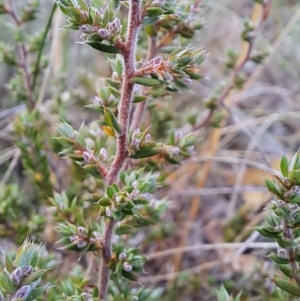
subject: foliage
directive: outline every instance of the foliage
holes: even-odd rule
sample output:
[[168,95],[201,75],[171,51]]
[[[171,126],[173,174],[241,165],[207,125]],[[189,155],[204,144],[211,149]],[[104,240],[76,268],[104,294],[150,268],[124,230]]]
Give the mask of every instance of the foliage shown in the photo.
[[[166,221],[171,205],[164,192],[170,184],[166,179],[169,173],[193,157],[200,130],[222,126],[225,120],[226,98],[231,92],[242,88],[248,75],[244,69],[247,62],[262,63],[267,55],[265,51],[252,53],[254,38],[261,23],[266,20],[269,1],[256,2],[264,17],[256,24],[246,21],[240,38],[248,51],[241,57],[233,51],[229,51],[226,66],[232,76],[230,82],[216,94],[210,96],[205,104],[207,117],[197,113],[179,114],[172,110],[173,99],[180,93],[193,89],[193,84],[204,77],[202,65],[206,55],[204,49],[192,47],[191,41],[203,27],[197,16],[200,2],[191,7],[189,2],[170,0],[91,1],[77,0],[58,0],[54,2],[43,28],[32,36],[27,29],[36,19],[44,1],[33,0],[14,7],[11,1],[0,1],[0,13],[11,20],[12,44],[0,43],[0,52],[3,63],[13,67],[15,72],[7,85],[11,101],[24,104],[23,110],[15,117],[11,131],[12,142],[29,187],[28,191],[13,179],[8,183],[2,182],[0,188],[0,237],[10,237],[17,244],[23,243],[16,254],[0,251],[2,266],[0,272],[0,300],[27,301],[31,300],[142,301],[162,300],[169,293],[164,285],[151,289],[140,285],[140,279],[146,272],[145,246],[164,240],[173,232],[172,224]],[[62,29],[76,31],[82,40],[75,46],[89,48],[95,56],[89,55],[89,61],[101,52],[109,66],[109,74],[102,75],[98,82],[84,74],[80,80],[85,92],[82,96],[75,88],[67,87],[67,81],[74,79],[72,74],[51,79],[47,75],[50,69],[47,37],[54,22],[54,14],[60,10],[67,20]],[[256,229],[266,236],[276,238],[282,247],[280,255],[270,255],[289,278],[298,278],[297,271],[292,267],[291,260],[296,253],[292,242],[299,235],[291,229],[298,223],[295,217],[297,213],[298,153],[289,168],[286,157],[282,161],[283,180],[278,178],[279,184],[266,183],[270,191],[283,200],[281,205],[272,205],[277,217],[268,218],[269,226]],[[69,111],[75,104],[85,108],[92,117],[78,123]],[[273,281],[283,290],[296,295],[299,289],[287,280],[274,277]],[[223,286],[216,294],[218,300],[241,300],[241,292],[232,299]],[[293,237],[288,241],[281,226],[282,219]],[[148,121],[143,120],[146,111],[149,115]],[[45,244],[38,247],[32,241]]]

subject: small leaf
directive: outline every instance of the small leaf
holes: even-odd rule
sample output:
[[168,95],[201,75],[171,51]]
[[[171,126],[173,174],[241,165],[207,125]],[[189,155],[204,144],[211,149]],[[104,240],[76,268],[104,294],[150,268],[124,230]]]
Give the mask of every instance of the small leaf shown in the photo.
[[103,206],[109,206],[110,205],[110,201],[111,202],[109,197],[104,197],[100,199],[99,204]]
[[80,22],[81,14],[81,13],[80,9],[73,7],[67,7],[66,10],[67,14],[71,19],[75,21]]
[[292,278],[293,276],[293,274],[289,265],[285,264],[286,265],[279,264],[279,267],[282,272],[289,278]]
[[147,100],[147,96],[140,95],[136,95],[135,97],[134,95],[133,102],[133,103],[137,103]]
[[109,198],[112,199],[113,197],[117,192],[113,186],[108,186],[106,189],[106,193]]
[[134,273],[130,272],[129,272],[122,270],[122,276],[132,281],[137,281],[138,279],[136,275]]
[[109,108],[103,106],[104,110],[104,117],[107,124],[109,126],[115,130],[118,134],[122,134],[122,130],[116,118],[112,112],[111,112]]
[[287,292],[295,296],[300,297],[300,290],[296,285],[289,281],[282,279],[278,277],[274,277],[272,280],[278,287]]
[[142,77],[135,77],[133,78],[132,78],[131,82],[134,83],[145,86],[155,86],[160,85],[163,83],[159,80],[154,78]]
[[38,270],[32,273],[21,281],[22,286],[23,285],[26,285],[31,283],[44,276],[45,273],[51,269],[40,269],[42,270]]
[[145,25],[149,25],[147,26],[155,24],[159,19],[159,17],[155,16],[153,17],[147,17],[143,18],[142,23]]
[[105,8],[103,14],[103,23],[105,27],[108,23],[112,21],[113,17],[113,15],[111,11],[110,4],[110,2]]
[[140,159],[150,157],[158,154],[164,150],[163,148],[159,147],[153,147],[153,148],[137,151],[136,150],[135,154],[130,155],[131,158],[136,159]]
[[14,268],[13,267],[13,262],[11,256],[7,253],[5,253],[5,266],[8,272],[10,273],[12,272]]
[[258,226],[257,226],[253,228],[257,231],[263,236],[270,238],[276,238],[280,237],[280,233],[276,232],[273,232],[266,229],[266,227]]
[[289,162],[286,156],[282,156],[281,160],[280,165],[281,172],[284,177],[287,177],[288,175]]
[[87,44],[93,48],[99,51],[107,53],[111,53],[115,54],[117,53],[121,53],[120,48],[119,50],[116,46],[109,44],[103,43],[96,41],[85,41],[84,44]]
[[115,233],[116,235],[133,234],[136,232],[136,228],[133,227],[133,226],[126,224],[120,226],[115,229]]
[[156,17],[161,15],[164,14],[165,10],[160,7],[148,7],[146,10],[146,15],[149,17]]
[[266,179],[265,182],[265,184],[267,188],[270,192],[274,194],[278,197],[281,198],[281,195],[277,190],[276,186],[274,182],[268,179]]

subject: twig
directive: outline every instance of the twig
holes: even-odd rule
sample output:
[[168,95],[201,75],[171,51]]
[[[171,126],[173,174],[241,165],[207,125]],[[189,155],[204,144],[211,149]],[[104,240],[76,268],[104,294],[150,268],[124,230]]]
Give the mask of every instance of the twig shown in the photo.
[[[107,185],[113,184],[116,180],[118,175],[121,170],[128,155],[127,146],[127,139],[133,92],[134,85],[131,80],[135,72],[135,53],[139,29],[141,25],[140,15],[141,7],[140,0],[130,0],[129,16],[129,20],[126,39],[123,51],[124,63],[124,75],[123,79],[120,104],[119,102],[118,122],[122,129],[122,133],[117,138],[117,151],[113,162],[106,176]],[[103,301],[106,299],[108,281],[109,279],[109,269],[107,265],[111,256],[111,240],[114,224],[113,219],[112,221],[107,222],[104,234],[101,265],[99,271],[99,282],[98,286],[99,290],[99,298]]]
[[[142,102],[137,104],[136,108],[135,109],[131,125],[131,130],[136,130],[134,129],[138,128],[142,118],[144,110],[146,105],[146,101],[144,101]],[[156,39],[152,37],[149,37],[148,40],[148,51],[146,60],[148,61],[154,57],[158,49],[156,46]],[[147,89],[144,86],[143,91]]]
[[47,35],[50,29],[52,22],[53,17],[57,6],[56,3],[54,3],[51,10],[43,35],[42,39],[38,53],[38,55],[35,66],[34,65],[33,77],[31,87],[32,90],[34,90],[36,84],[38,73],[39,68],[43,51],[46,41]]
[[[26,92],[28,100],[27,105],[27,106],[29,110],[33,110],[35,105],[34,103],[33,96],[33,92],[31,87],[30,78],[30,74],[28,68],[28,53],[26,48],[24,44],[20,42],[20,66],[23,70],[23,79]],[[7,11],[11,16],[14,20],[16,25],[20,28],[22,24],[22,21],[13,7],[12,2],[13,1],[9,0],[8,1],[9,6],[5,8]]]
[[278,248],[278,244],[277,243],[257,242],[253,242],[246,244],[245,242],[241,242],[239,243],[224,243],[206,244],[196,245],[183,247],[179,248],[175,248],[167,250],[161,251],[148,255],[148,259],[150,260],[170,255],[179,252],[205,251],[223,249],[234,249],[239,248],[246,245],[247,248],[256,249],[269,249]]

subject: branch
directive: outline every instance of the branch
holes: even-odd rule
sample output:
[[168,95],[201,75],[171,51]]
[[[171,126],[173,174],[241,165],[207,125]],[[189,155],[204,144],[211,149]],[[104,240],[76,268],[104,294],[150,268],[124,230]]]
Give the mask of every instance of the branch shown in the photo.
[[[136,108],[135,109],[131,125],[131,130],[134,130],[139,127],[146,104],[146,100],[142,102],[137,104]],[[156,46],[156,39],[152,37],[149,37],[148,40],[148,51],[146,61],[148,61],[153,58],[156,54],[158,49]],[[143,89],[143,93],[148,88],[144,87]]]
[[[30,76],[28,68],[28,55],[27,50],[24,44],[20,42],[20,66],[23,70],[23,77],[24,85],[26,92],[28,100],[27,106],[29,110],[33,110],[35,106],[33,98],[33,95],[30,80]],[[9,7],[6,7],[7,12],[10,14],[18,28],[20,28],[22,24],[22,21],[13,7],[12,2],[11,0],[8,0]]]
[[[134,85],[131,80],[135,72],[135,53],[139,29],[141,25],[140,15],[141,7],[140,0],[130,0],[129,17],[129,21],[126,39],[123,51],[124,63],[124,74],[121,93],[121,97],[118,110],[118,122],[122,129],[122,133],[117,138],[117,148],[114,160],[106,176],[107,185],[113,184],[116,180],[118,175],[121,170],[128,155],[127,146],[127,139],[129,127],[129,121],[131,110],[131,106],[133,95],[133,91]],[[102,259],[99,274],[99,298],[103,301],[106,299],[108,280],[109,282],[109,270],[108,265],[111,255],[111,240],[114,224],[113,220],[110,220],[106,225],[104,236],[102,254]]]

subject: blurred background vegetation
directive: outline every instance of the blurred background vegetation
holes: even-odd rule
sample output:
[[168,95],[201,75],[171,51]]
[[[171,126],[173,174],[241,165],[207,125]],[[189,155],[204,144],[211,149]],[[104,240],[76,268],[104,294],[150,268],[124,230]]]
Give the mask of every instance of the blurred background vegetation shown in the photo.
[[[260,29],[255,44],[256,49],[269,51],[269,57],[263,65],[252,63],[245,65],[245,71],[251,74],[243,89],[233,94],[227,101],[231,110],[225,126],[218,127],[226,113],[220,111],[214,117],[213,123],[201,130],[194,158],[189,160],[176,169],[170,167],[167,178],[168,187],[159,192],[159,197],[166,197],[170,202],[170,208],[161,224],[136,239],[144,240],[142,251],[150,257],[146,267],[147,274],[139,280],[149,288],[164,287],[164,297],[160,300],[215,300],[215,289],[222,284],[235,295],[242,290],[242,300],[272,300],[275,286],[264,279],[277,272],[275,267],[265,255],[275,246],[252,231],[252,227],[262,223],[266,212],[264,208],[271,198],[264,185],[264,179],[269,178],[278,167],[281,154],[292,155],[300,145],[299,129],[300,125],[300,3],[296,0],[273,0],[269,17]],[[54,186],[57,191],[68,189],[71,194],[76,192],[79,187],[68,187],[74,174],[81,180],[78,171],[69,172],[69,165],[54,154],[45,154],[49,163],[49,179],[45,180],[39,173],[29,176],[24,171],[24,162],[16,145],[25,141],[15,141],[19,115],[25,107],[16,90],[10,95],[6,86],[15,84],[11,81],[16,69],[1,63],[0,68],[0,171],[0,246],[6,249],[14,249],[25,237],[27,233],[39,233],[40,240],[44,241],[50,251],[56,238],[51,227],[54,222],[46,209],[37,206],[44,197],[47,182]],[[110,75],[110,69],[103,55],[74,42],[79,41],[77,32],[59,30],[65,23],[65,19],[57,9],[54,16],[41,64],[45,69],[37,84],[37,94],[40,99],[39,106],[43,121],[32,135],[45,136],[54,135],[56,121],[63,119],[69,121],[77,129],[83,121],[89,122],[97,118],[97,114],[84,108],[96,94],[99,86],[99,77]],[[205,109],[204,100],[218,92],[221,85],[228,80],[229,73],[225,66],[227,50],[232,49],[239,53],[244,19],[251,15],[253,0],[226,0],[222,1],[202,0],[199,16],[205,27],[191,40],[191,45],[204,48],[206,55],[202,68],[203,79],[192,84],[192,88],[183,93],[174,94],[172,98],[153,107],[145,115],[145,120],[154,120],[152,131],[158,136],[163,136],[170,127],[181,128],[186,117],[196,115],[201,117]],[[52,5],[51,1],[41,0],[41,8],[35,21],[26,25],[25,33],[33,38],[44,27]],[[0,40],[13,45],[10,18],[2,15],[0,19]],[[77,257],[68,253],[68,260],[63,268],[68,270],[68,262],[76,262]],[[19,208],[18,217],[6,207]],[[24,1],[14,1],[16,8]],[[140,52],[147,53],[146,44]],[[32,164],[42,165],[41,160]],[[203,244],[209,244],[206,250]]]

